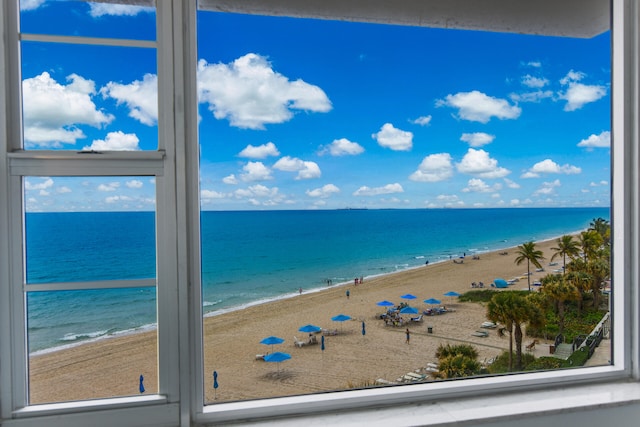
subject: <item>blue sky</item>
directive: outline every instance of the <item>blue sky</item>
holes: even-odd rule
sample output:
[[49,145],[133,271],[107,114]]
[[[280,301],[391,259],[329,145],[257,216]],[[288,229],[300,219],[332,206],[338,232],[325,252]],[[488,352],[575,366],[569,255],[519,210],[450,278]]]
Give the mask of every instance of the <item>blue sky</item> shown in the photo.
[[[281,209],[497,207],[608,206],[610,199],[610,38],[608,32],[591,40],[222,14],[201,12],[198,17],[198,69],[202,207],[214,210]],[[103,48],[22,42],[25,148],[32,149],[156,150],[157,146],[157,88],[155,50],[138,48]],[[154,10],[85,2],[22,1],[22,32],[153,40]],[[28,210],[152,210],[155,184],[148,177],[94,178],[28,177],[25,186]]]

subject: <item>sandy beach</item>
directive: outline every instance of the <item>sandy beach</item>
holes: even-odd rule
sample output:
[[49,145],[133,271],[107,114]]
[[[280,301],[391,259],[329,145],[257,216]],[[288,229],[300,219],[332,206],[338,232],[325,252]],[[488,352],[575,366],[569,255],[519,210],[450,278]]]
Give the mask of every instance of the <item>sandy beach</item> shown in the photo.
[[[497,277],[508,279],[525,276],[527,264],[515,265],[515,248],[480,254],[477,260],[468,255],[462,263],[442,262],[366,280],[362,284],[331,287],[318,292],[304,292],[298,296],[206,318],[204,324],[205,400],[209,403],[312,393],[372,385],[379,379],[393,382],[410,372],[422,371],[429,363],[436,362],[435,351],[440,343],[469,343],[478,349],[480,362],[495,357],[508,347],[508,339],[499,337],[493,329],[486,338],[471,336],[486,319],[486,307],[476,303],[461,303],[455,298],[442,296],[448,291],[465,292],[471,289],[471,283],[483,281],[487,287]],[[138,394],[139,374],[144,374],[145,394],[157,393],[156,333],[147,332],[128,336],[108,339],[30,358],[30,403],[40,403]],[[418,298],[407,302],[421,311],[429,307],[422,300],[436,298],[453,311],[437,316],[425,316],[423,322],[410,324],[411,339],[408,345],[405,341],[405,329],[388,326],[377,317],[386,310],[376,305],[377,301],[388,300],[398,304],[404,301],[400,297],[409,292]],[[325,351],[319,345],[294,346],[294,336],[302,341],[309,337],[297,329],[308,323],[328,329],[338,329],[338,335],[325,337]],[[548,266],[554,244],[553,240],[536,243],[547,259],[542,263],[546,271],[532,273],[532,283],[557,268]],[[255,357],[270,351],[282,351],[290,354],[292,359],[279,363],[268,363]],[[271,335],[285,338],[284,343],[271,347],[260,344],[260,340]],[[338,324],[330,319],[339,314],[351,315],[352,319]],[[542,341],[535,350],[538,355],[548,354],[548,343]],[[508,289],[527,289],[526,276]],[[212,372],[218,372],[218,387],[214,395]],[[366,334],[362,335],[362,321],[366,324]]]

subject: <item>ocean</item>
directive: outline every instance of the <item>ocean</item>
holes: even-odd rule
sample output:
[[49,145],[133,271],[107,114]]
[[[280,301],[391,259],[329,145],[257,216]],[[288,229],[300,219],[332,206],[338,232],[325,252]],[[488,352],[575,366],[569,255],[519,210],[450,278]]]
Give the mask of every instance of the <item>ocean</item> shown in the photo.
[[[201,216],[203,307],[205,315],[213,315],[267,301],[296,295],[301,287],[306,292],[350,282],[355,278],[376,276],[461,256],[515,246],[527,241],[543,240],[586,229],[592,220],[599,217],[609,220],[609,208],[522,208],[514,209],[370,210],[292,211],[205,211]],[[26,271],[28,284],[103,280],[155,278],[155,218],[152,212],[125,212],[113,213],[93,212],[89,213],[27,213],[26,218]],[[99,339],[153,329],[156,321],[156,297],[154,288],[45,292],[28,292],[27,297],[28,343],[30,353],[35,354]]]

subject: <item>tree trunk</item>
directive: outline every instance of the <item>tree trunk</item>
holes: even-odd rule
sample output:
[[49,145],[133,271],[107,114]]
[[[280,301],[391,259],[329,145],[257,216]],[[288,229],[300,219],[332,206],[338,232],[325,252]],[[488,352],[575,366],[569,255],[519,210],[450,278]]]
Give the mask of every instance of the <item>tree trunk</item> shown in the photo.
[[514,335],[516,347],[516,370],[521,372],[522,368],[522,343],[523,335],[521,327],[519,323],[515,323],[515,330]]

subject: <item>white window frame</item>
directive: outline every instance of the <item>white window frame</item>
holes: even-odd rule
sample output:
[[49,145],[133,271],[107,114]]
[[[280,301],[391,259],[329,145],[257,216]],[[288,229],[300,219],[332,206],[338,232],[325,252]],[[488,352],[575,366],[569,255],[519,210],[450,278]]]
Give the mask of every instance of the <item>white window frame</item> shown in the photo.
[[[109,425],[188,425],[266,419],[265,425],[298,425],[304,422],[332,422],[375,423],[385,419],[397,425],[416,424],[441,424],[460,421],[496,423],[510,416],[530,416],[538,425],[546,416],[557,422],[562,411],[584,409],[589,413],[627,414],[630,421],[640,408],[640,290],[640,125],[639,38],[640,0],[612,0],[612,192],[613,280],[613,353],[611,366],[533,373],[377,389],[204,405],[204,387],[200,269],[196,68],[196,0],[157,0],[157,35],[159,92],[159,153],[135,153],[126,175],[140,174],[140,167],[147,164],[157,177],[158,249],[158,322],[161,389],[158,395],[23,407],[20,364],[24,365],[24,325],[22,283],[16,283],[17,269],[22,267],[18,230],[22,225],[21,187],[13,173],[37,172],[35,165],[52,164],[55,172],[69,174],[69,166],[84,174],[84,166],[71,166],[77,159],[73,153],[50,155],[57,158],[37,159],[38,155],[13,151],[10,142],[20,140],[20,85],[16,32],[17,0],[5,0],[0,7],[0,29],[5,41],[0,50],[0,202],[0,408],[2,426],[46,425],[59,426]],[[296,10],[294,0],[212,0],[219,9],[338,19],[351,13],[348,19],[376,20],[363,11],[385,9],[402,2],[418,4],[419,0],[376,1],[370,6],[366,0],[311,2],[316,12]],[[121,159],[107,158],[86,163],[92,167],[105,164],[110,175]],[[496,11],[504,5],[502,0],[484,0],[481,7]]]

